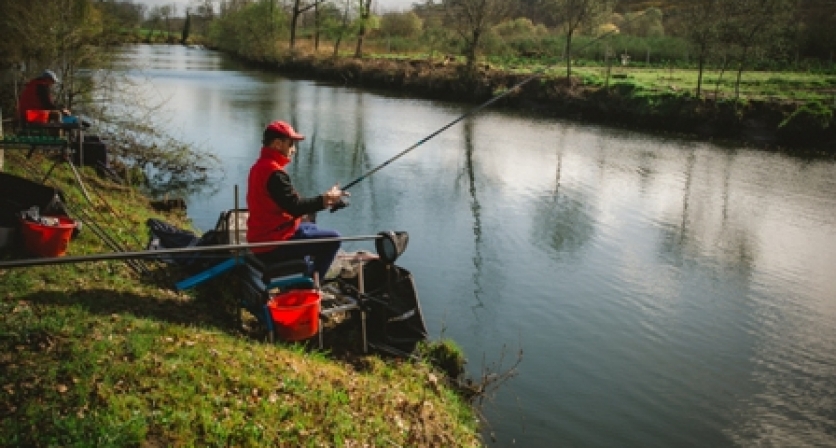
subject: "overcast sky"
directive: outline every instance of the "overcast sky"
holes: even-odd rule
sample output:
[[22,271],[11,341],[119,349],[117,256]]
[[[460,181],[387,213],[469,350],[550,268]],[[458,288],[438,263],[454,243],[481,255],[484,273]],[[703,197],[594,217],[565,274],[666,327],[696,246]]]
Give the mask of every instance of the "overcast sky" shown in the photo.
[[[396,10],[405,10],[410,8],[412,4],[418,2],[419,4],[423,0],[374,0],[373,7],[375,10],[380,12]],[[133,3],[140,4],[145,4],[151,6],[157,6],[171,4],[176,4],[178,16],[184,13],[186,6],[191,2],[188,0],[133,0]],[[217,0],[215,2],[217,5]]]

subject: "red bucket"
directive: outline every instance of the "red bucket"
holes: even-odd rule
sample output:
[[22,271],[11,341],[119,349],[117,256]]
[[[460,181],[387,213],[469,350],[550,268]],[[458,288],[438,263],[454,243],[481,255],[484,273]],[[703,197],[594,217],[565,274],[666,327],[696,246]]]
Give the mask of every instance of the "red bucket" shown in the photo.
[[48,110],[26,110],[26,121],[32,123],[46,123],[49,121],[50,111]]
[[277,335],[283,340],[294,341],[310,338],[318,332],[321,295],[316,289],[302,289],[300,290],[291,290],[277,295],[269,301],[268,306]]
[[44,216],[43,218],[57,220],[57,225],[46,225],[25,220],[22,220],[21,232],[22,234],[26,251],[34,255],[42,257],[59,257],[65,255],[70,240],[76,225],[72,219],[63,216],[51,217]]

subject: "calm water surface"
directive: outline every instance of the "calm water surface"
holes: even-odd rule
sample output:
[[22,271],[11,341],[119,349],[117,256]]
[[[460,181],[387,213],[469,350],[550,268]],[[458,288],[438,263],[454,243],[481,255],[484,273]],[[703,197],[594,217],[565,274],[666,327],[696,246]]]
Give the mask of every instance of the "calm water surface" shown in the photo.
[[[353,188],[352,206],[339,212],[320,214],[319,223],[348,235],[366,235],[389,229],[409,231],[410,247],[399,263],[414,273],[431,335],[455,338],[467,352],[471,373],[504,371],[523,353],[517,376],[502,384],[484,408],[495,445],[606,447],[836,446],[836,164],[828,161],[807,161],[776,154],[651,136],[590,125],[488,111],[455,126]],[[275,119],[287,119],[308,137],[289,169],[302,193],[316,195],[336,182],[346,184],[469,110],[466,105],[401,98],[284,77],[240,67],[214,52],[176,47],[138,46],[125,50],[126,60],[145,67],[132,73],[168,101],[168,130],[210,150],[223,161],[223,177],[216,191],[189,197],[189,214],[201,229],[212,229],[220,211],[234,207],[236,184],[243,205],[247,171],[259,152],[262,125]]]

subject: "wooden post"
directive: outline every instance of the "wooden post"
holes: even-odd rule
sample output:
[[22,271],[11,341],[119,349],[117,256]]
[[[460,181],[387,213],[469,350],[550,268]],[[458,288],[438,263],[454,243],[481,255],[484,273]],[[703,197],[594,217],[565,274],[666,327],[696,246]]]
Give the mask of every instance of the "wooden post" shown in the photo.
[[[234,234],[235,236],[234,240],[234,244],[240,244],[239,223],[239,195],[238,184],[234,184],[234,208],[233,212],[234,220]],[[236,252],[236,258],[238,253]]]

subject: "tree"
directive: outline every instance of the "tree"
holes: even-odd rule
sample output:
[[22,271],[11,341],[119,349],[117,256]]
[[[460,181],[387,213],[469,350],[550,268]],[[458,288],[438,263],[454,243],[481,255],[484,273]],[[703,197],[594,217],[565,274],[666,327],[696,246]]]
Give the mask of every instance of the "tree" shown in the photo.
[[660,8],[652,7],[643,11],[632,13],[625,13],[623,19],[617,23],[621,34],[643,37],[651,37],[664,36],[665,32],[663,21],[664,14]]
[[548,34],[548,30],[542,25],[536,25],[529,19],[524,17],[520,17],[515,19],[505,21],[494,27],[493,31],[504,38],[506,37],[523,36],[528,37]]
[[798,52],[797,57],[812,57],[832,61],[836,60],[836,29],[833,25],[836,21],[836,0],[799,0],[797,18],[797,34]]
[[275,8],[272,0],[261,0],[251,3],[232,6],[222,4],[222,16],[218,19],[214,20],[210,29],[210,40],[220,48],[255,60],[263,60],[277,54],[277,43],[276,34],[277,30],[283,31],[287,29],[288,19],[287,14],[279,8]]
[[316,7],[326,0],[313,0],[309,3],[303,0],[293,0],[293,5],[290,23],[290,38],[289,45],[290,49],[294,49],[296,38],[296,31],[299,17],[305,12]]
[[191,26],[191,14],[187,9],[184,25],[181,36],[181,44],[186,45],[188,40],[190,36]]
[[176,14],[177,8],[176,4],[171,4],[167,5],[164,5],[159,8],[159,12],[161,20],[165,23],[166,27],[166,42],[171,41],[172,29],[172,20]]
[[323,34],[334,42],[334,57],[336,58],[340,50],[340,45],[344,37],[351,32],[351,22],[349,18],[351,11],[351,6],[352,0],[338,0],[338,2],[330,3],[326,3],[320,12],[321,16],[321,26]]
[[[77,113],[83,109],[84,115],[95,119],[98,135],[111,141],[109,152],[120,164],[133,162],[134,166],[151,168],[154,173],[193,185],[195,181],[206,178],[206,171],[199,169],[183,171],[183,167],[201,166],[208,169],[215,159],[211,154],[200,154],[189,146],[163,134],[150,121],[159,107],[142,108],[146,96],[132,88],[133,84],[121,70],[113,70],[114,57],[111,50],[122,25],[99,8],[102,4],[93,0],[54,0],[33,2],[29,0],[2,0],[2,13],[0,19],[0,67],[13,67],[22,69],[12,71],[17,80],[29,79],[49,68],[55,71],[61,79],[56,99]],[[5,110],[14,110],[6,101],[9,85],[0,82],[0,97],[5,100],[0,106]],[[121,101],[116,98],[119,92],[123,93]],[[97,101],[81,102],[94,97]]]
[[322,17],[321,13],[322,7],[318,3],[314,9],[314,25],[315,29],[314,32],[314,50],[316,53],[319,49],[321,35]]
[[196,25],[201,35],[206,36],[207,32],[207,25],[214,18],[215,10],[214,5],[212,0],[191,0],[189,9],[191,12],[192,18],[196,21]]
[[794,15],[795,5],[794,0],[737,0],[728,5],[727,19],[723,35],[724,41],[734,49],[738,64],[737,77],[735,83],[735,98],[739,98],[739,87],[744,69],[754,51],[759,48],[766,49],[770,46],[777,46],[782,39],[784,30],[788,27]]
[[148,15],[148,19],[145,25],[150,28],[150,32],[147,38],[150,41],[152,41],[156,31],[158,30],[159,25],[162,20],[161,6],[155,6],[149,9]]
[[362,49],[365,37],[370,24],[369,22],[371,17],[372,5],[372,0],[359,0],[359,26],[357,34],[357,41],[354,58],[362,58]]
[[411,11],[406,12],[392,12],[381,15],[380,31],[388,36],[407,37],[414,37],[421,33],[423,26],[423,21],[418,15]]
[[[35,76],[47,68],[54,70],[63,81],[58,86],[57,99],[71,109],[79,96],[89,92],[89,85],[78,80],[78,71],[82,68],[88,69],[101,67],[109,61],[107,42],[116,40],[109,36],[116,31],[105,28],[101,13],[90,0],[57,0],[34,3],[24,0],[4,0],[0,23],[0,67],[15,67],[21,69],[13,71],[15,82],[10,86],[3,84],[2,88],[14,88],[24,81]],[[6,100],[13,100],[16,94],[7,90],[2,96]],[[3,105],[5,110],[13,110],[14,106],[8,103]]]
[[142,4],[135,4],[130,1],[117,2],[113,1],[104,2],[100,1],[95,5],[103,15],[120,26],[127,28],[133,28],[138,27],[141,23],[147,7]]
[[565,50],[567,73],[567,79],[571,79],[572,59],[572,50],[571,46],[573,37],[584,28],[591,29],[611,16],[616,0],[541,0],[544,8],[544,13],[558,23],[566,35]]
[[428,48],[428,56],[431,61],[434,56],[436,51],[441,49],[447,41],[451,40],[451,31],[444,25],[445,11],[444,6],[434,4],[432,0],[425,0],[425,4],[415,4],[412,11],[423,21],[423,29],[421,39]]
[[684,3],[678,10],[685,28],[685,33],[691,43],[697,51],[698,65],[698,75],[695,95],[696,99],[701,97],[702,82],[704,70],[708,58],[720,38],[720,33],[724,25],[724,20],[726,16],[725,3],[721,0],[691,0]]
[[491,28],[510,16],[516,7],[516,2],[512,0],[445,0],[444,4],[448,20],[451,22],[464,43],[464,51],[468,72],[472,72],[485,35]]

